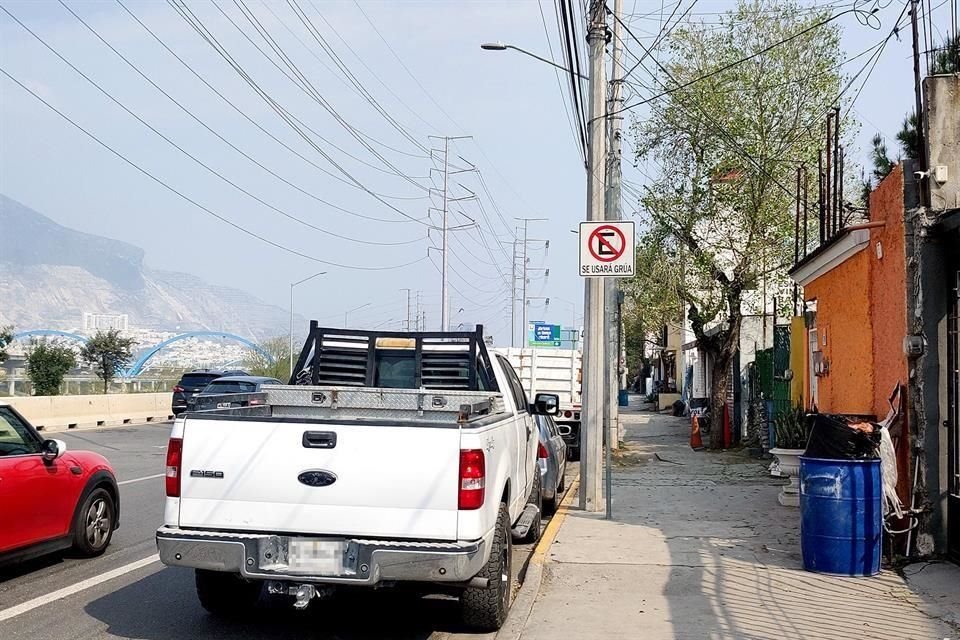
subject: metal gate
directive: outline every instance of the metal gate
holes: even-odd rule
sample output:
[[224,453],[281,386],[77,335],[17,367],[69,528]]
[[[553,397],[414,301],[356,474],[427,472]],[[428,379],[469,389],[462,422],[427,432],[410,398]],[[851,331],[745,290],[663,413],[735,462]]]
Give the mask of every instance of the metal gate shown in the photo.
[[948,430],[949,462],[948,467],[949,479],[948,510],[948,547],[951,558],[956,562],[960,562],[960,266],[956,265],[948,274],[947,357],[947,368],[948,376],[947,385],[948,407],[946,426]]

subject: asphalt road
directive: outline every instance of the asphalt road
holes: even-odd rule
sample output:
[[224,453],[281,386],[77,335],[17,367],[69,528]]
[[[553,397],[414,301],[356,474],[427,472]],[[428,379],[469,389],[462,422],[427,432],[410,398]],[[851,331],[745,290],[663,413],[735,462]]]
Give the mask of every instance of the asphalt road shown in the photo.
[[[73,450],[86,449],[105,454],[115,467],[121,494],[121,525],[105,555],[94,559],[74,559],[69,553],[51,556],[0,570],[0,640],[101,640],[123,638],[142,640],[210,640],[234,638],[277,640],[311,638],[326,640],[350,640],[394,638],[408,640],[437,640],[468,636],[458,623],[458,605],[453,599],[417,598],[389,591],[345,595],[329,602],[315,602],[305,613],[267,604],[234,623],[213,618],[200,607],[195,595],[192,570],[164,567],[156,557],[154,534],[161,522],[164,497],[163,476],[169,423],[144,424],[55,434]],[[514,572],[519,572],[531,551],[531,545],[515,545]],[[576,463],[568,466],[568,476],[575,474]]]

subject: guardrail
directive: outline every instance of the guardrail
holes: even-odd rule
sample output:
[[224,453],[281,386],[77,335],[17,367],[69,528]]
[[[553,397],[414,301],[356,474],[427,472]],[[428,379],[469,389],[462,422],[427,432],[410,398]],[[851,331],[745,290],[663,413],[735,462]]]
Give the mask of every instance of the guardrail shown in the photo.
[[0,400],[13,406],[37,428],[46,431],[119,425],[141,422],[163,421],[172,418],[171,407],[172,393],[139,393],[127,394],[61,396],[37,396],[4,398]]

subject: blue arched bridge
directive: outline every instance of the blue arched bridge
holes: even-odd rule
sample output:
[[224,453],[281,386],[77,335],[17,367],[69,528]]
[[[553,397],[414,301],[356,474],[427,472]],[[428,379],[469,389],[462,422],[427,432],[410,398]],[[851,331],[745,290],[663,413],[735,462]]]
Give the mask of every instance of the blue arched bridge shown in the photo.
[[[136,377],[142,373],[148,361],[163,349],[176,342],[192,338],[211,337],[234,341],[244,345],[263,356],[270,362],[274,362],[274,358],[265,350],[253,341],[238,335],[226,332],[208,331],[192,331],[179,334],[141,351],[134,362],[125,370],[118,372],[120,376],[125,378]],[[89,338],[76,334],[63,331],[47,329],[38,329],[15,333],[12,339],[17,340],[35,337],[58,337],[86,343]]]

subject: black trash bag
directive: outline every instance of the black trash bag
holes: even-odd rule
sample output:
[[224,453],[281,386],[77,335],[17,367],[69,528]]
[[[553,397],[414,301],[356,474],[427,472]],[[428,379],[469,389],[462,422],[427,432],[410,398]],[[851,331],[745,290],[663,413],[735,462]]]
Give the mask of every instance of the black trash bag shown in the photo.
[[874,426],[870,431],[850,426],[851,421],[842,415],[818,414],[807,415],[810,432],[804,456],[816,458],[844,460],[865,459],[879,459],[880,430]]
[[677,417],[681,417],[685,414],[686,410],[686,404],[681,400],[676,400],[672,405],[672,416]]

